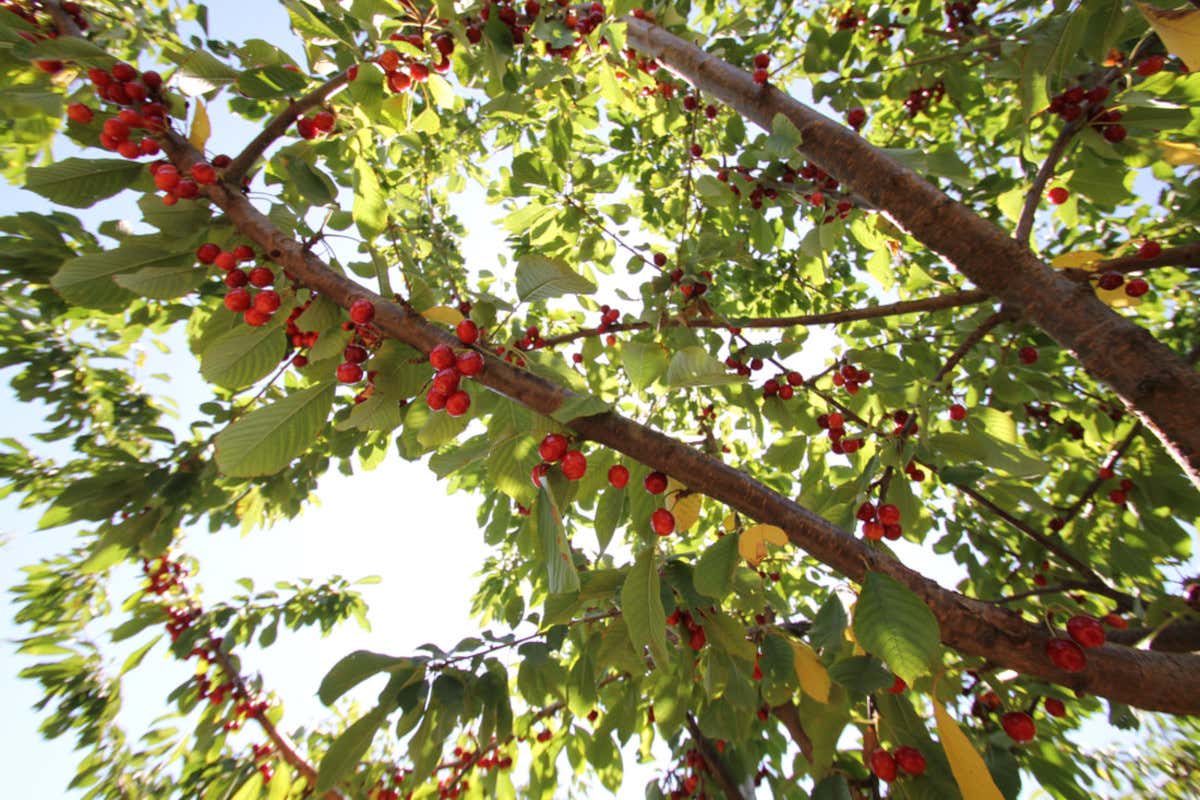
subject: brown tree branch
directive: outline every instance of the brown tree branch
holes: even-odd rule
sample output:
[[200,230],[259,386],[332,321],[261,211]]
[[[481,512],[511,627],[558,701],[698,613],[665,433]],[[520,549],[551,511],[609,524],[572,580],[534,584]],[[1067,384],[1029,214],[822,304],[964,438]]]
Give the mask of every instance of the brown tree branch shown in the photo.
[[1093,271],[1074,268],[1062,270],[1063,274],[1076,281],[1085,283],[1093,275],[1111,272],[1125,274],[1166,267],[1200,268],[1200,241],[1192,244],[1163,249],[1155,258],[1145,259],[1136,254],[1097,262]]
[[802,726],[797,705],[790,703],[772,707],[771,712],[784,726],[806,760],[811,764],[814,757],[814,744]]
[[274,141],[283,136],[294,122],[307,111],[318,106],[336,90],[350,82],[350,69],[336,74],[320,86],[295,100],[289,101],[288,106],[268,122],[263,128],[231,162],[224,172],[225,179],[235,184],[239,184],[243,178]]
[[745,800],[745,796],[728,770],[727,766],[721,758],[712,742],[702,733],[694,716],[689,711],[686,716],[686,722],[689,732],[710,772],[728,800]]
[[[834,324],[899,315],[934,311],[982,303],[988,299],[987,293],[976,290],[965,290],[927,298],[823,313],[761,318],[740,318],[718,319],[701,317],[687,320],[675,318],[662,322],[664,327],[765,329],[825,324]],[[648,323],[619,323],[608,326],[602,330],[594,328],[581,330],[544,339],[544,346],[548,347],[582,338],[629,330],[645,330],[651,327]]]
[[[888,575],[919,595],[939,620],[942,639],[951,648],[992,661],[1019,672],[1142,708],[1178,713],[1200,713],[1200,657],[1108,646],[1089,650],[1088,670],[1070,674],[1056,668],[1043,653],[1049,634],[1008,611],[946,589],[773,490],[707,454],[613,412],[572,419],[567,425],[580,436],[611,448],[646,465],[686,481],[689,487],[755,520],[780,526],[795,545],[851,580],[862,582],[870,570]],[[202,190],[225,213],[237,230],[287,271],[295,280],[343,307],[365,298],[375,305],[374,326],[382,333],[427,354],[437,344],[461,348],[457,337],[331,269],[328,265],[275,225],[233,186],[221,181]],[[512,366],[484,351],[485,369],[472,380],[539,413],[550,415],[578,395],[541,377]],[[165,152],[182,172],[202,157],[179,135],[170,131],[161,135]]]
[[1080,123],[1070,123],[1062,128],[1041,165],[1027,193],[1014,235],[1014,239],[1024,245],[1028,244],[1036,215],[1045,187],[1054,174],[1059,161],[1065,153],[1071,140],[1081,128]]
[[1200,375],[1144,329],[1107,306],[1086,286],[1077,285],[1042,262],[1024,245],[891,158],[852,131],[800,103],[774,87],[755,85],[751,76],[646,20],[625,18],[630,46],[656,59],[706,93],[716,97],[767,131],[773,130],[775,118],[781,116],[797,128],[803,140],[798,150],[895,221],[989,294],[1022,313],[1070,352],[1095,379],[1108,384],[1161,440],[1195,486],[1200,487],[1200,385]]

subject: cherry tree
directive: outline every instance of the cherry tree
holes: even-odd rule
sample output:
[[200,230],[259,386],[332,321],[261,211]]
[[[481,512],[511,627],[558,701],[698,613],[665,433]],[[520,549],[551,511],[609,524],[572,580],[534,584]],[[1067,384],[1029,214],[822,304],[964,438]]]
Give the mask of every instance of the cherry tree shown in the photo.
[[[1200,587],[1188,572],[1200,509],[1200,330],[1191,311],[1200,244],[1195,238],[1200,11],[1121,1],[667,4],[417,0],[282,0],[305,59],[262,39],[215,40],[201,3],[7,0],[0,21],[5,177],[65,209],[0,218],[4,357],[16,398],[45,403],[48,430],[4,441],[3,476],[21,504],[42,509],[41,527],[80,526],[80,546],[28,568],[16,593],[49,736],[74,735],[82,754],[73,784],[92,797],[552,797],[574,780],[616,792],[630,742],[661,758],[647,797],[1018,797],[1024,785],[1067,799],[1123,789],[1185,797],[1196,776],[1195,714],[1200,713]],[[183,532],[263,527],[297,516],[331,467],[351,475],[391,459],[421,461],[454,488],[480,497],[479,534],[490,550],[473,595],[480,636],[415,652],[346,653],[315,689],[331,716],[318,730],[298,730],[245,651],[304,627],[330,628],[368,613],[353,584],[336,576],[236,598],[200,597]],[[211,392],[183,437],[163,426],[162,403],[129,376],[137,348],[172,330],[188,342],[177,369],[197,371]],[[165,701],[175,721],[131,738],[114,718],[151,648],[176,657],[180,683]],[[472,186],[501,208],[506,254],[467,252],[460,198]],[[1088,752],[1070,737],[1084,723],[1159,730],[1162,747],[1136,757]],[[139,193],[140,225],[86,224],[67,209],[94,209],[121,192]],[[238,153],[210,152],[211,131],[237,117],[259,130]],[[143,570],[139,593],[115,610],[107,598],[113,570],[129,562]],[[960,579],[952,588],[929,577],[932,563],[953,561]],[[346,694],[382,674],[378,698],[350,705]],[[131,641],[140,647],[118,666],[109,645]]]

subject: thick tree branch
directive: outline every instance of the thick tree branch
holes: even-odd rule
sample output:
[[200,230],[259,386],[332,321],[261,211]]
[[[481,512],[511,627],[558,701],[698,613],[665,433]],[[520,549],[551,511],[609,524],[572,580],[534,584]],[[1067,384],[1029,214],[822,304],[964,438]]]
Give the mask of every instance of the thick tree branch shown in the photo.
[[800,719],[797,705],[790,703],[771,708],[772,713],[784,725],[793,741],[797,746],[806,760],[811,764],[814,757],[814,744],[804,729]]
[[686,716],[686,722],[689,732],[712,776],[728,800],[745,800],[745,796],[741,791],[712,742],[702,733],[694,716],[689,711]]
[[[1142,708],[1178,713],[1200,713],[1200,656],[1145,652],[1111,645],[1089,651],[1089,668],[1079,674],[1059,671],[1044,654],[1047,632],[1010,612],[944,588],[743,473],[690,446],[612,412],[573,419],[568,426],[578,434],[683,481],[690,488],[758,521],[780,526],[797,547],[854,581],[863,581],[870,570],[883,573],[903,583],[924,600],[940,623],[942,640],[952,648],[1043,679]],[[449,331],[378,295],[335,271],[274,224],[234,187],[222,182],[204,187],[205,194],[225,212],[234,226],[298,282],[346,308],[356,299],[369,299],[376,307],[374,324],[381,332],[427,354],[435,345],[462,346]],[[472,380],[542,414],[551,415],[576,394],[485,352],[485,369]],[[183,172],[202,156],[175,132],[162,135],[165,152]]]
[[[907,314],[927,312],[982,303],[988,299],[987,293],[976,290],[965,290],[927,298],[837,311],[811,314],[760,318],[731,318],[727,319],[701,318],[683,320],[676,318],[664,321],[662,325],[666,327],[766,329],[825,324],[833,324]],[[583,338],[615,332],[635,330],[645,330],[651,327],[648,323],[621,323],[608,326],[603,329],[586,329],[543,339],[547,347]]]
[[350,71],[346,70],[338,73],[317,88],[297,99],[289,102],[287,107],[268,122],[261,131],[231,162],[225,171],[224,178],[232,183],[238,184],[256,162],[277,139],[284,135],[292,124],[307,111],[320,105],[327,97],[350,81]]
[[773,87],[755,85],[751,76],[646,20],[626,18],[629,44],[684,77],[700,90],[714,96],[769,132],[777,115],[789,120],[803,136],[799,151],[893,219],[985,291],[1019,311],[1072,353],[1094,378],[1110,385],[1163,443],[1196,487],[1200,487],[1200,402],[1200,375],[1148,332],[1101,302],[1089,287],[1078,285],[1041,262],[1027,247],[947,195],[849,129],[829,119]]

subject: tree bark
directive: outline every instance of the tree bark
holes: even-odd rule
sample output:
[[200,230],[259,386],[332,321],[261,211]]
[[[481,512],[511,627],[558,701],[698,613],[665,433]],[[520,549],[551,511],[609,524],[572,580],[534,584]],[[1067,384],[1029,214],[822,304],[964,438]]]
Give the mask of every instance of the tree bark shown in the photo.
[[776,115],[786,117],[803,135],[799,151],[933,250],[983,290],[1021,312],[1076,357],[1082,366],[1096,379],[1109,385],[1164,445],[1198,489],[1200,479],[1200,375],[1154,336],[1102,303],[1089,286],[1076,284],[1043,263],[1027,247],[868,143],[854,131],[831,120],[770,85],[756,85],[749,74],[710,55],[694,45],[645,20],[626,18],[629,44],[690,81],[698,89],[721,100],[749,120],[771,132]]
[[[850,579],[861,582],[869,570],[887,574],[919,594],[939,620],[942,640],[951,648],[1042,679],[1140,708],[1184,714],[1200,714],[1200,656],[1142,651],[1110,645],[1088,651],[1089,667],[1082,673],[1068,674],[1054,667],[1042,651],[1048,638],[1043,627],[1028,623],[1014,613],[946,589],[745,474],[711,456],[613,412],[574,419],[568,426],[579,434],[677,478],[693,491],[698,491],[758,521],[780,526],[796,546]],[[296,280],[345,308],[359,298],[375,303],[374,325],[383,333],[427,353],[437,344],[462,347],[455,335],[336,272],[297,241],[280,230],[236,188],[220,182],[203,188],[204,193],[226,213],[233,225]],[[485,369],[472,380],[547,416],[575,395],[568,390],[505,362],[483,350]],[[202,156],[179,135],[169,131],[162,135],[164,151],[184,174]]]

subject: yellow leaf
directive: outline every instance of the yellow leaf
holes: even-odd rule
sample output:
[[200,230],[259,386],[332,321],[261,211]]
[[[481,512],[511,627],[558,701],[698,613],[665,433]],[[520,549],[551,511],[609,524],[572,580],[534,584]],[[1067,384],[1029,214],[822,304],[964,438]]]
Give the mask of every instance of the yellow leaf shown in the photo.
[[456,325],[464,319],[464,316],[456,309],[446,306],[435,306],[420,312],[423,317],[432,322],[438,322],[452,325]]
[[1058,268],[1073,268],[1094,271],[1097,263],[1105,259],[1105,254],[1094,251],[1081,250],[1062,254],[1054,258],[1051,262],[1051,266]]
[[1139,2],[1138,8],[1162,41],[1168,51],[1177,56],[1185,63],[1190,71],[1200,70],[1200,9],[1160,10],[1148,4]]
[[1140,305],[1142,302],[1141,298],[1132,297],[1125,293],[1124,287],[1120,287],[1110,290],[1106,290],[1098,287],[1095,289],[1097,297],[1110,306],[1114,308],[1133,307]]
[[790,641],[794,654],[794,668],[802,689],[808,695],[819,702],[824,704],[829,702],[829,694],[831,687],[831,680],[824,666],[813,649],[805,643],[796,641]]
[[666,506],[674,515],[677,531],[685,531],[695,525],[699,520],[703,495],[696,493],[684,495],[677,491],[668,495]]
[[191,128],[188,138],[189,142],[198,150],[203,151],[211,133],[211,125],[203,99],[197,99]]
[[740,555],[752,566],[757,566],[768,554],[767,543],[782,546],[788,542],[788,538],[783,530],[776,526],[763,524],[758,524],[747,529],[739,536],[738,547]]
[[723,527],[727,533],[736,530],[737,524],[736,515],[730,512],[723,521]]
[[938,734],[948,759],[954,778],[958,784],[964,800],[1003,800],[1003,796],[997,787],[981,756],[964,733],[938,700],[932,699]]
[[1163,159],[1168,163],[1175,166],[1186,165],[1200,165],[1200,148],[1191,143],[1182,143],[1159,140],[1156,143],[1162,154]]

